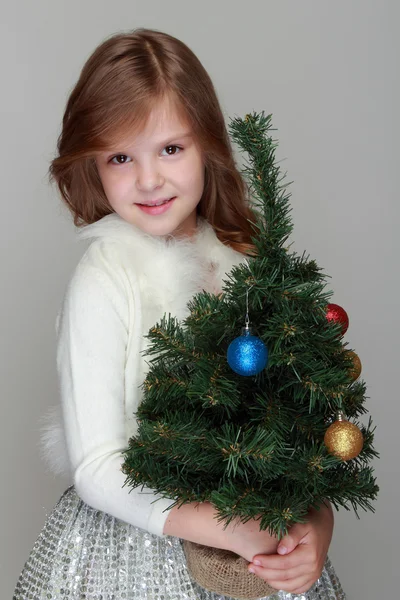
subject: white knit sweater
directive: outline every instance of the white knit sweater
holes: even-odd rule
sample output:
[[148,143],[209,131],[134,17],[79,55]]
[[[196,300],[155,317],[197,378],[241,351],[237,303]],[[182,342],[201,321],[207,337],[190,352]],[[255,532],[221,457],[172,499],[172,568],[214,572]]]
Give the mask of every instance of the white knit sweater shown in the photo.
[[142,398],[141,386],[148,368],[142,353],[146,346],[145,334],[166,312],[182,319],[187,315],[187,303],[195,293],[204,290],[219,293],[226,274],[234,265],[244,261],[244,257],[221,243],[208,223],[200,219],[197,235],[192,239],[176,240],[149,236],[121,219],[118,215],[112,214],[80,231],[78,237],[92,241],[77,267],[69,284],[58,321],[58,347],[57,360],[62,404],[62,426],[54,419],[47,433],[47,451],[58,463],[63,462],[62,443],[57,442],[57,432],[64,431],[69,463],[77,493],[88,505],[161,536],[171,500],[160,499],[149,489],[137,489],[129,493],[123,486],[125,477],[121,470],[121,452],[127,445],[127,439],[136,432],[135,412]]

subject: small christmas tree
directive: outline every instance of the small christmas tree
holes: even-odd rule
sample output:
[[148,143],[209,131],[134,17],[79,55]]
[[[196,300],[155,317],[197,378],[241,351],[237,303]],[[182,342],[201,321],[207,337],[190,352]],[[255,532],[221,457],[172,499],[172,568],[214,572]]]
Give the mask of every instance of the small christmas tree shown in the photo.
[[[190,314],[182,324],[172,316],[166,317],[149,332],[149,356],[154,357],[144,385],[144,398],[138,410],[139,433],[130,440],[123,467],[129,487],[148,486],[171,500],[171,505],[209,501],[216,507],[219,518],[224,521],[258,519],[261,527],[280,537],[295,523],[304,521],[310,506],[318,507],[326,498],[336,507],[371,509],[378,490],[369,463],[375,455],[372,424],[355,426],[337,415],[343,413],[353,421],[365,412],[365,383],[354,374],[357,358],[343,341],[346,317],[344,310],[327,302],[333,293],[326,290],[326,278],[314,260],[289,252],[285,245],[292,230],[289,201],[275,157],[276,143],[270,136],[272,117],[254,113],[243,119],[234,119],[230,124],[231,137],[249,156],[243,173],[255,204],[254,254],[232,270],[220,295],[200,293],[189,303]],[[256,333],[240,335],[247,314]]]

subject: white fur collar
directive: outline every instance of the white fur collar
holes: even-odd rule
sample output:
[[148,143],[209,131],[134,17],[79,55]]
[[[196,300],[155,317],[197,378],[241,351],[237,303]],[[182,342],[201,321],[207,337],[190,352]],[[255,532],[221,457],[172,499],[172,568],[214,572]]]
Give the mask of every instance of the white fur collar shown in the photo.
[[177,245],[196,244],[208,246],[214,246],[223,245],[218,239],[211,225],[203,218],[198,218],[198,226],[195,235],[191,238],[187,237],[175,238],[171,235],[163,236],[153,236],[144,232],[137,227],[127,222],[114,212],[104,217],[93,224],[87,225],[77,231],[77,235],[79,239],[92,239],[96,238],[109,239],[115,239],[122,242],[134,245],[143,244],[164,247],[164,246]]
[[218,263],[228,256],[233,263],[244,261],[243,255],[235,251],[228,246],[219,241],[211,225],[203,218],[199,217],[198,222],[197,231],[193,238],[186,237],[180,238],[174,238],[172,235],[168,236],[152,236],[145,233],[137,227],[128,223],[115,213],[106,216],[94,223],[79,229],[77,233],[78,239],[85,240],[91,240],[95,238],[110,239],[114,239],[125,243],[143,248],[147,246],[152,246],[156,251],[160,249],[179,247],[186,250],[196,247],[199,254],[209,258],[213,263]]
[[[113,213],[90,225],[86,226],[78,231],[78,238],[82,240],[100,239],[101,240],[112,239],[133,249],[132,259],[140,257],[139,263],[140,283],[142,289],[154,289],[153,300],[161,294],[172,303],[171,310],[179,319],[183,317],[188,300],[196,293],[205,289],[216,293],[220,291],[223,282],[232,266],[246,261],[244,256],[223,243],[218,239],[212,226],[203,218],[199,217],[196,234],[192,237],[175,238],[171,236],[152,236],[125,221],[117,214]],[[214,281],[210,289],[210,270]],[[178,281],[179,295],[175,288]]]

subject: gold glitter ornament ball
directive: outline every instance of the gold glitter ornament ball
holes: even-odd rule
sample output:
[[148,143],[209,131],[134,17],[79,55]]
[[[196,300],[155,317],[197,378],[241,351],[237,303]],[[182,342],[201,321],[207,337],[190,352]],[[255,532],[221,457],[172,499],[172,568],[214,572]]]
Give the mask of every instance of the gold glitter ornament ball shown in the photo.
[[348,351],[349,358],[351,358],[353,363],[353,367],[349,370],[349,374],[354,382],[355,381],[359,378],[362,370],[362,367],[360,359],[357,354],[353,351]]
[[329,452],[345,461],[355,458],[362,451],[364,441],[362,433],[356,425],[346,420],[340,420],[340,419],[331,424],[327,430],[324,437],[324,442]]

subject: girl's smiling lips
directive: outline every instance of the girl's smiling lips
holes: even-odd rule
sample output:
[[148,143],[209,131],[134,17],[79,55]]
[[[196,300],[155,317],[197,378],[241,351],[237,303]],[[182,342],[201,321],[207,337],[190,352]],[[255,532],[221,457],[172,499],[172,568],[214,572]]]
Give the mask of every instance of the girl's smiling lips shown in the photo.
[[154,206],[162,204],[170,200],[171,200],[172,197],[166,198],[164,198],[147,202],[137,203],[135,203],[141,205],[146,206]]
[[158,215],[163,213],[167,211],[172,205],[176,197],[173,197],[169,199],[160,200],[156,202],[144,204],[137,203],[138,208],[144,212],[151,215]]

